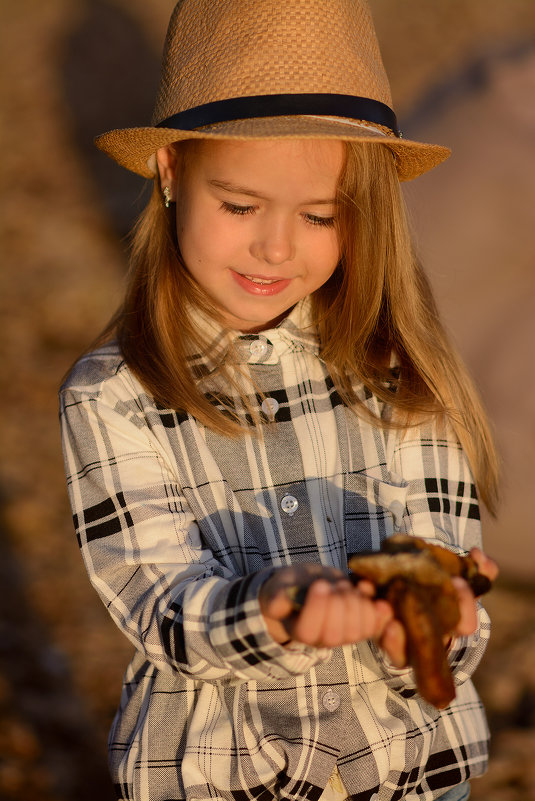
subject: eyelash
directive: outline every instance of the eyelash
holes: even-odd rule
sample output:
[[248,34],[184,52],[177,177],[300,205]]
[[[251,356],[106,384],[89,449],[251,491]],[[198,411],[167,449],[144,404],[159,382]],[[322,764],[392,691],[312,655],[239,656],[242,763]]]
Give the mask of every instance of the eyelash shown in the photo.
[[[220,208],[227,213],[238,216],[246,216],[255,213],[255,206],[242,206],[223,201]],[[313,226],[325,227],[329,228],[334,226],[335,222],[335,217],[323,217],[311,214],[304,214],[303,216],[307,223]]]
[[308,214],[304,215],[308,223],[314,226],[326,227],[329,228],[334,226],[335,222],[335,217],[324,217]]
[[255,210],[254,206],[241,206],[233,204],[223,201],[221,205],[222,210],[228,213],[239,216],[245,216],[251,214],[253,214]]

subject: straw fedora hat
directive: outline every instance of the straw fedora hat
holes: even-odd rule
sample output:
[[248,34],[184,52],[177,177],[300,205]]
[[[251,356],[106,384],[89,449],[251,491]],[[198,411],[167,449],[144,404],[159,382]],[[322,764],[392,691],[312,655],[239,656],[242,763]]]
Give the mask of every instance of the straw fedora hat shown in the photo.
[[400,180],[411,180],[448,158],[450,151],[447,147],[402,139],[393,110],[389,84],[383,65],[370,11],[365,0],[179,0],[171,17],[164,49],[161,80],[151,126],[113,130],[96,138],[97,146],[125,167],[145,177],[153,177],[156,169],[155,151],[178,140],[198,138],[244,140],[252,139],[327,138],[383,143],[394,153]]

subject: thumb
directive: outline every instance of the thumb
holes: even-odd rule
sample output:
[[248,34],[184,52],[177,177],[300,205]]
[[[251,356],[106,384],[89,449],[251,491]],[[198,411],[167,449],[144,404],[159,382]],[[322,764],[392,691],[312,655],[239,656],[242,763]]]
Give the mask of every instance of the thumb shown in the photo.
[[292,604],[284,590],[279,590],[275,595],[262,603],[262,611],[264,615],[275,620],[281,620],[289,616],[293,610]]

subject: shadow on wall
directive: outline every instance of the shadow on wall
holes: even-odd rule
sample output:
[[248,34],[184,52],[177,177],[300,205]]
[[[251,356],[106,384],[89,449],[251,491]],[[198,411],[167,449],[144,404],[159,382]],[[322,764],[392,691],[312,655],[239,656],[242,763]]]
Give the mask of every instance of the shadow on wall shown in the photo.
[[160,71],[160,55],[151,50],[138,23],[123,11],[105,0],[91,0],[86,6],[85,16],[79,28],[72,34],[65,47],[63,74],[65,97],[71,112],[74,139],[89,173],[95,184],[105,213],[121,237],[129,232],[136,217],[148,200],[149,187],[139,177],[120,167],[95,147],[94,137],[113,128],[136,127],[150,124]]
[[491,54],[433,93],[406,122],[405,133],[432,142],[440,142],[452,146],[453,157],[406,188],[410,209],[414,213],[418,251],[432,281],[444,320],[475,378],[490,416],[502,460],[499,519],[485,519],[485,548],[498,560],[504,574],[533,580],[535,568],[531,500],[533,490],[535,455],[534,419],[535,381],[527,365],[533,362],[535,283],[532,210],[535,202],[535,111],[529,100],[535,90],[535,43],[532,39]]
[[456,74],[450,75],[444,82],[433,85],[429,90],[405,116],[403,122],[403,129],[410,138],[411,132],[416,138],[421,127],[442,113],[449,107],[458,103],[460,99],[468,95],[476,95],[492,88],[492,74],[497,63],[519,63],[532,53],[535,49],[535,42],[531,37],[507,45],[493,52],[478,56],[470,63],[464,64],[462,70]]

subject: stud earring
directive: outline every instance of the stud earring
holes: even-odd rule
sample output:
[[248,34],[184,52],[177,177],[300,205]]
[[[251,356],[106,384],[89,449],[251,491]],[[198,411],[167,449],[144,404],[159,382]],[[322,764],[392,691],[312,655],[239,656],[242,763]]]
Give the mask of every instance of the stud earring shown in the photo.
[[165,186],[162,191],[163,191],[164,199],[164,203],[166,208],[169,208],[171,200],[171,190],[169,186]]

